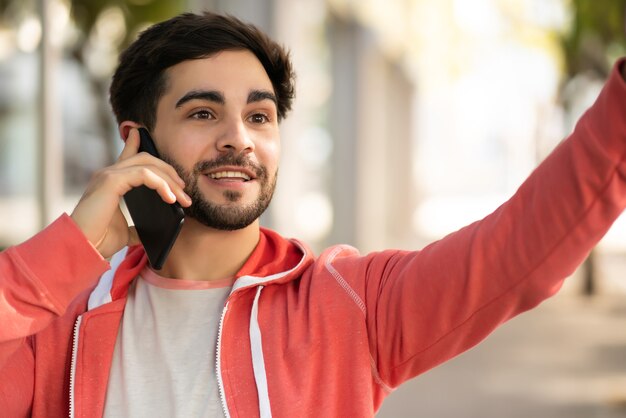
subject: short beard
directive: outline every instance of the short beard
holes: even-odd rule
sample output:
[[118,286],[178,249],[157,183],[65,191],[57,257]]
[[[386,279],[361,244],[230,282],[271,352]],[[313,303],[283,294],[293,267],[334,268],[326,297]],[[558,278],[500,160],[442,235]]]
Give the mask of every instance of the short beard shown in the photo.
[[[185,192],[191,197],[192,205],[184,209],[185,215],[191,217],[207,227],[219,230],[231,231],[245,228],[257,220],[270,204],[276,185],[277,171],[271,180],[265,167],[252,163],[243,155],[236,155],[229,153],[210,161],[201,161],[195,165],[192,173],[188,172],[170,158],[162,155],[162,159],[172,166],[185,183]],[[219,205],[209,201],[204,197],[198,186],[198,180],[202,173],[215,168],[226,165],[231,166],[238,166],[252,171],[260,185],[259,197],[251,204],[246,206]],[[226,191],[222,194],[228,201],[234,203],[241,199],[241,193],[234,191]]]

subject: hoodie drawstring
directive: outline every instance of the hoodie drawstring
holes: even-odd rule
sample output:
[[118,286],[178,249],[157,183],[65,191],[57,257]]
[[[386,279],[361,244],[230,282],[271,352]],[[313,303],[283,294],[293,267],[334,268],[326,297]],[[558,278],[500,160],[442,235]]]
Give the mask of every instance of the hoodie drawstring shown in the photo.
[[263,353],[261,333],[258,321],[258,303],[263,286],[258,286],[252,307],[249,334],[250,332],[251,350],[254,375],[257,388],[260,414],[260,418],[272,418],[270,404],[266,373]]

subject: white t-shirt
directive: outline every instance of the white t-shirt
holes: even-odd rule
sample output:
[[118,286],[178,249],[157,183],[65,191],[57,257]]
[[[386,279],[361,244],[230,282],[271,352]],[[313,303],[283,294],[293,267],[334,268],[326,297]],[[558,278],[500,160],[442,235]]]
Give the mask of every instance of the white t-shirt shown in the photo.
[[228,279],[217,282],[203,282],[162,278],[146,267],[129,288],[128,298],[116,341],[107,390],[104,413],[104,418],[137,417],[186,417],[224,417],[219,395],[216,371],[216,347],[219,322],[225,301],[235,279]]

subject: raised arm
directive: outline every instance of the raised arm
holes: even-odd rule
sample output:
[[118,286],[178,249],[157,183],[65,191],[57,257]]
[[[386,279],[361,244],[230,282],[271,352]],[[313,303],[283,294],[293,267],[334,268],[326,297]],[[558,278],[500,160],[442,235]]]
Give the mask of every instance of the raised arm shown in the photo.
[[[332,265],[345,277],[352,278],[355,288],[361,287],[372,354],[381,377],[391,388],[468,349],[480,341],[504,321],[535,306],[558,290],[566,277],[571,275],[626,207],[626,85],[620,74],[626,73],[622,61],[616,65],[597,101],[582,117],[571,136],[560,144],[523,184],[511,199],[486,218],[470,225],[415,253],[386,252],[367,256],[357,271],[352,271],[355,260],[337,259]],[[359,276],[367,279],[359,286]]]

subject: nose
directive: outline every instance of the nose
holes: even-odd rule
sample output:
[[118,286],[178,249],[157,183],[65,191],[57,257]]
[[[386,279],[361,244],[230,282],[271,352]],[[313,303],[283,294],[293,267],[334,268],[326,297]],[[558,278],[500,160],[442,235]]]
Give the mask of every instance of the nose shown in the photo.
[[217,149],[221,152],[233,152],[237,154],[242,153],[248,153],[254,151],[255,145],[253,140],[245,124],[245,121],[238,119],[233,119],[225,124],[224,129],[217,138],[216,145]]

